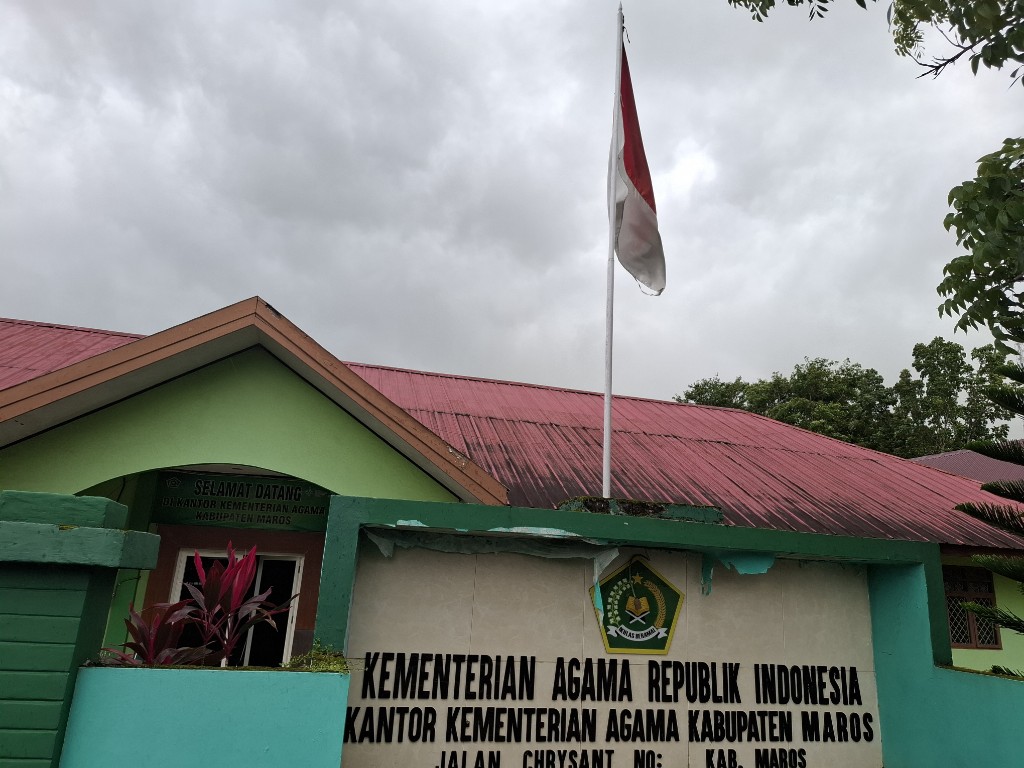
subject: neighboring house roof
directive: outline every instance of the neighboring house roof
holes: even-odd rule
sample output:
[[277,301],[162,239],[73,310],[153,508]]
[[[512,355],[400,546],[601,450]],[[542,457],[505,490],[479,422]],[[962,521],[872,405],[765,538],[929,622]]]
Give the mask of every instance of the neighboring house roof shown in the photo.
[[[0,390],[0,447],[14,443],[251,347],[260,345],[461,499],[488,504],[507,504],[507,491],[500,483],[370,386],[260,298],[252,298],[153,335],[118,345],[81,360],[82,349],[91,334],[101,336],[105,333],[50,325],[55,340],[48,346],[47,373]],[[20,351],[0,344],[0,367],[17,368]],[[68,364],[60,366],[60,352],[66,352]],[[42,333],[46,326],[34,325],[35,332]]]
[[[1024,549],[1024,541],[953,510],[958,502],[996,499],[970,480],[849,444],[739,410],[615,396],[613,496],[720,507],[728,524],[873,538],[930,541],[959,546]],[[363,398],[376,394],[417,420],[450,454],[473,462],[477,472],[491,476],[508,488],[511,504],[545,508],[577,495],[601,495],[602,396],[595,393],[351,363],[344,365],[313,345],[320,353],[364,385]],[[19,388],[26,398],[37,388],[50,389],[58,383],[59,372]],[[115,375],[114,356],[136,357],[131,344],[96,360]],[[0,439],[9,423],[4,408],[6,391],[0,391]],[[185,328],[234,309],[229,308],[178,327]],[[177,330],[173,329],[137,343],[141,355],[147,342]],[[8,351],[0,347],[0,366],[9,365]],[[280,317],[262,302],[261,316]]]
[[51,324],[7,319],[0,319],[0,390],[10,387],[142,338],[142,336]]
[[1024,480],[1024,466],[991,458],[970,450],[959,450],[916,458],[912,461],[984,483],[1000,480]]

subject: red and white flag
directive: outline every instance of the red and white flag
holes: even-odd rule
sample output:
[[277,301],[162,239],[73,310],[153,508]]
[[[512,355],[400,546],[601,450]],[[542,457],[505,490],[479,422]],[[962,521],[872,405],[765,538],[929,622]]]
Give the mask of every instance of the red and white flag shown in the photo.
[[615,205],[612,222],[615,252],[621,265],[638,281],[657,295],[665,288],[665,259],[658,226],[651,176],[644,150],[625,50],[622,43],[620,26],[619,45],[620,71],[611,158],[609,166],[609,199]]

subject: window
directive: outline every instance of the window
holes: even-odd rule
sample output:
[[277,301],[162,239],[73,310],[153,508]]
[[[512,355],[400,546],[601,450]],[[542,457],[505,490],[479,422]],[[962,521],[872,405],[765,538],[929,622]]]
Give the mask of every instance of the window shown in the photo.
[[965,602],[974,602],[985,605],[995,606],[995,598],[992,573],[984,568],[960,566],[943,566],[943,572],[945,593],[952,647],[965,648],[994,649],[1001,648],[998,628],[990,620],[979,617],[963,608],[961,604]]
[[[299,597],[289,605],[288,610],[274,616],[277,631],[265,623],[250,628],[244,646],[238,647],[227,662],[226,666],[252,666],[275,667],[290,659]],[[250,589],[248,596],[273,588],[269,600],[276,605],[297,592],[301,581],[303,558],[298,555],[272,554],[258,554],[254,591]],[[185,585],[190,583],[198,587],[198,576],[194,562],[194,550],[181,549],[179,553],[170,600],[174,601],[191,597]],[[205,570],[218,560],[226,564],[225,554],[200,550],[200,556]],[[183,641],[189,641],[188,633],[187,629]]]

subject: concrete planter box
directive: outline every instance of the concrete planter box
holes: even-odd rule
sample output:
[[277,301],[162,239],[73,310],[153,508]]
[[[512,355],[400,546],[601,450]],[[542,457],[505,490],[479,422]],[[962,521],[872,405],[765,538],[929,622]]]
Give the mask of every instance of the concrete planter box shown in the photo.
[[62,768],[106,768],[137,765],[149,768],[179,768],[186,765],[210,764],[221,768],[301,766],[308,768],[336,768],[340,765],[349,680],[346,674],[255,670],[116,668],[92,667],[80,670],[71,709],[61,761]]

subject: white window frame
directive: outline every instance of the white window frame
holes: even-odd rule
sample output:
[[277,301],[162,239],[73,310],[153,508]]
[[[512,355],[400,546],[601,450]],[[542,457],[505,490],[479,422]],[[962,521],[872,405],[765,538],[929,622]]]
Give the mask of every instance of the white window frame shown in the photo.
[[[299,554],[284,552],[258,552],[257,557],[258,565],[254,583],[259,584],[262,577],[264,559],[294,561],[296,564],[292,587],[296,596],[289,606],[288,620],[285,629],[285,639],[283,650],[282,665],[291,659],[294,636],[299,604],[299,588],[302,583],[304,556]],[[169,602],[179,602],[181,593],[186,562],[198,551],[200,557],[226,558],[226,550],[210,549],[181,548],[178,553],[172,581]],[[245,653],[242,662],[244,666],[248,666],[250,649],[249,637],[252,632],[251,628],[246,639]],[[221,666],[227,666],[224,660]],[[292,596],[287,594],[283,599]]]

